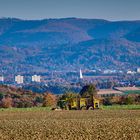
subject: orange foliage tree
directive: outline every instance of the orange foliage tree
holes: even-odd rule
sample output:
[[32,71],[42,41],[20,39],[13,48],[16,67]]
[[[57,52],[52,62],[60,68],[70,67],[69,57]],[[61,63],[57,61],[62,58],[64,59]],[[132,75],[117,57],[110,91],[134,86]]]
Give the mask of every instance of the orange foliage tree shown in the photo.
[[12,106],[12,98],[8,95],[6,95],[2,100],[2,107],[7,108],[13,107]]
[[49,93],[45,93],[44,95],[43,102],[43,106],[45,107],[49,106],[48,107],[52,106],[50,107],[55,106],[56,106],[56,96],[53,94]]

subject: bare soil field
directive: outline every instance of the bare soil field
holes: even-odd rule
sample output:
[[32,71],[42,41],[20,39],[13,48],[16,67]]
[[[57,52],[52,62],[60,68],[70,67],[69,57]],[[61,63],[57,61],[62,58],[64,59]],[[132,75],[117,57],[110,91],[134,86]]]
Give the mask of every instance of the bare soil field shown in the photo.
[[40,110],[34,111],[0,111],[0,140],[140,140],[140,110],[105,110],[83,111],[50,111]]

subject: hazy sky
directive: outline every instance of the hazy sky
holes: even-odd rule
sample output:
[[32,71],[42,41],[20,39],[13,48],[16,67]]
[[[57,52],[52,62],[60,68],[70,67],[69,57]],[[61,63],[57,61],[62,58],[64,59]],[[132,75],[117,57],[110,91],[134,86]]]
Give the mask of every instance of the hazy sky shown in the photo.
[[113,20],[140,20],[140,0],[0,0],[0,17],[13,17],[25,19],[33,19],[54,18],[62,18],[68,17],[89,18],[95,18]]

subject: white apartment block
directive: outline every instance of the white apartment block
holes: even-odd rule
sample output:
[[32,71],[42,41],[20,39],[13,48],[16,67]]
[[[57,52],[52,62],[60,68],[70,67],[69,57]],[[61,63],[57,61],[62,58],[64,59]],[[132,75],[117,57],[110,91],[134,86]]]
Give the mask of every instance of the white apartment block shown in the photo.
[[0,76],[0,82],[3,82],[4,81],[4,77],[2,76]]
[[37,75],[33,75],[32,78],[32,82],[41,82],[41,76]]
[[20,75],[16,75],[18,76],[15,76],[15,80],[17,83],[18,84],[22,84],[23,83],[23,79],[24,77]]
[[137,68],[137,73],[140,73],[140,68]]

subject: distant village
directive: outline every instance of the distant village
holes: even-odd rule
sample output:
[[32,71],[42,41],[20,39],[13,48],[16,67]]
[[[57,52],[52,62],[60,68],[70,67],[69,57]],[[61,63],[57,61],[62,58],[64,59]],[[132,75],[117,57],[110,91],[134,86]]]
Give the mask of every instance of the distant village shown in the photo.
[[[32,75],[33,74],[22,74],[14,75],[10,77],[9,76],[7,77],[3,75],[0,76],[0,84],[3,84],[11,86],[15,86],[20,87],[30,85],[43,85],[47,87],[52,86],[55,88],[56,84],[59,88],[59,86],[64,87],[69,87],[75,91],[73,92],[80,90],[84,85],[93,83],[97,86],[98,92],[99,95],[104,97],[107,96],[116,96],[121,95],[126,92],[133,92],[135,91],[136,93],[140,91],[140,68],[137,68],[135,71],[129,70],[125,72],[123,71],[109,70],[111,69],[105,70],[81,70],[81,68],[79,72],[74,71],[70,72],[64,72],[58,71],[42,74],[37,73]],[[60,93],[55,93],[58,94]]]

